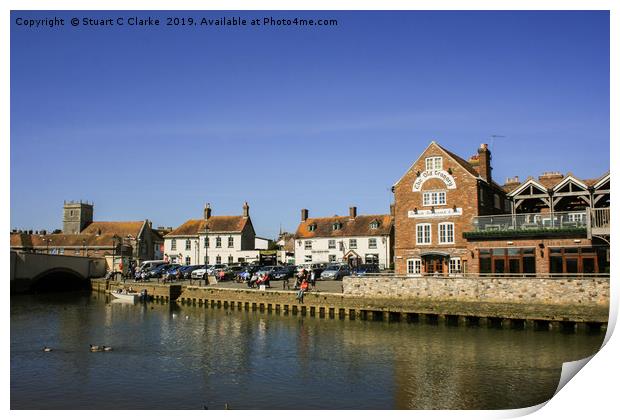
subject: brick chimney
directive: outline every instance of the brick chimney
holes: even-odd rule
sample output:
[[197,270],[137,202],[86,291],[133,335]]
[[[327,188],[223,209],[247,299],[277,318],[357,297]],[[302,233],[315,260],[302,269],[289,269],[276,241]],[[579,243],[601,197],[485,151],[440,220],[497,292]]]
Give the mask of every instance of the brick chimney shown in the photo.
[[247,202],[244,202],[243,207],[243,216],[244,218],[248,218],[249,216],[249,206]]
[[559,183],[564,177],[562,173],[558,172],[554,172],[550,171],[551,172],[543,172],[543,174],[538,177],[539,181],[547,180],[551,183]]
[[204,219],[207,220],[211,217],[211,212],[210,203],[206,203],[205,207],[204,208]]
[[521,183],[518,176],[513,176],[515,177],[510,177],[506,178],[505,184],[503,185],[504,189],[511,190],[518,186]]
[[492,168],[490,163],[491,161],[491,153],[489,149],[487,144],[483,143],[478,150],[478,167],[477,169],[481,178],[485,180],[488,183],[490,183],[492,179],[492,174],[491,176]]
[[351,207],[349,207],[349,215],[350,219],[355,219],[357,215],[357,207],[353,206]]
[[301,209],[301,221],[304,222],[308,219],[308,215],[309,215],[308,209]]

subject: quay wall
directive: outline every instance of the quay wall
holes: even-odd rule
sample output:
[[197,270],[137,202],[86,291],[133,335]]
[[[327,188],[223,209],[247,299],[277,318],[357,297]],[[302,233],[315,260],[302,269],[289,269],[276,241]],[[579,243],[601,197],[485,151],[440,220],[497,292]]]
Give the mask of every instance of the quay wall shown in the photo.
[[[397,296],[343,293],[309,292],[305,294],[303,304],[297,301],[296,292],[272,289],[263,290],[210,286],[169,285],[148,283],[131,283],[135,290],[147,289],[149,295],[154,297],[156,302],[163,303],[176,302],[183,305],[212,306],[250,310],[270,311],[340,319],[416,320],[422,318],[456,320],[460,323],[491,321],[503,325],[510,325],[516,321],[546,322],[550,325],[554,322],[573,324],[577,323],[606,325],[610,308],[605,304],[586,302],[575,304],[539,302],[461,299],[451,296],[436,295],[432,297]],[[105,280],[92,280],[93,290],[103,292],[122,287],[124,283]],[[353,279],[353,284],[357,283],[358,279]]]
[[365,276],[363,277],[344,277],[343,282],[343,292],[346,296],[370,298],[420,299],[452,301],[547,305],[582,305],[609,306],[610,288],[610,279],[599,277],[592,278],[568,277],[539,277],[533,278],[501,277],[416,277],[394,276]]

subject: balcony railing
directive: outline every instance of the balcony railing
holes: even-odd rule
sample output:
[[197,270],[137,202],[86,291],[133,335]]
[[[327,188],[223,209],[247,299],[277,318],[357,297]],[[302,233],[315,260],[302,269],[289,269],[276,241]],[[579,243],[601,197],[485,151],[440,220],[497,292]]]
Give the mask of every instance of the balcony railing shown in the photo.
[[610,208],[589,208],[590,222],[589,233],[588,237],[591,237],[591,235],[605,236],[610,234]]
[[587,218],[587,211],[582,211],[559,212],[549,213],[536,213],[510,214],[483,216],[474,217],[473,224],[473,231],[478,232],[507,231],[516,231],[558,229],[586,229],[588,221]]

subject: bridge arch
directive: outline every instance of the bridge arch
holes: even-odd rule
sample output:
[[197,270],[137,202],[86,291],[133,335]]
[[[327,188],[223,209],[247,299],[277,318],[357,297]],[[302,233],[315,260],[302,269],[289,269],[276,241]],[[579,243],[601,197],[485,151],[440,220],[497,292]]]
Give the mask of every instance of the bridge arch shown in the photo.
[[59,292],[76,291],[90,290],[91,286],[90,279],[86,278],[75,270],[65,267],[54,267],[40,273],[34,277],[29,290],[36,293]]

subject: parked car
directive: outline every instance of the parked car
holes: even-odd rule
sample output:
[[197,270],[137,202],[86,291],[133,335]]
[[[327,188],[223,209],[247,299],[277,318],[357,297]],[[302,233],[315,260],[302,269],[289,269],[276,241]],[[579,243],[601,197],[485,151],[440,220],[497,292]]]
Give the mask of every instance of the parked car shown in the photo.
[[379,267],[375,264],[362,264],[352,270],[352,274],[358,276],[362,276],[368,274],[375,273],[379,273]]
[[171,268],[171,264],[164,264],[156,267],[147,272],[146,273],[146,278],[161,278],[163,273],[170,268]]
[[183,267],[179,264],[171,264],[168,269],[163,271],[161,274],[161,278],[164,280],[172,280],[176,279],[178,271]]
[[202,267],[204,267],[200,265],[188,265],[180,267],[180,270],[182,274],[183,279],[190,279],[193,271]]
[[191,278],[194,279],[206,279],[207,273],[206,275],[208,268],[211,266],[205,265],[207,266],[203,265],[196,269],[191,272]]
[[143,261],[139,267],[138,270],[142,272],[147,272],[157,267],[158,266],[166,264],[167,263],[163,260],[146,260],[148,261]]
[[294,277],[295,273],[295,267],[293,266],[278,266],[273,269],[271,273],[273,277],[274,280],[283,280],[289,278]]
[[326,280],[341,280],[345,276],[350,275],[350,268],[346,265],[329,265],[321,274],[321,279]]
[[213,265],[209,265],[207,269],[208,276],[209,275],[214,275],[219,271],[227,267],[226,266],[225,264],[215,264]]

